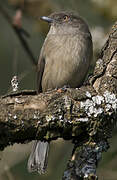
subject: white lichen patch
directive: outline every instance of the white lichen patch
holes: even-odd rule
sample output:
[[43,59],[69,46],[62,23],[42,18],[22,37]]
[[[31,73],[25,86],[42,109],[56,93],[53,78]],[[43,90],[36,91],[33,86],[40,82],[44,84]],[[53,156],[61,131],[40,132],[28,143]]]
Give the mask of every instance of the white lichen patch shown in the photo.
[[48,115],[47,114],[46,119],[47,122],[54,121],[56,119],[53,115]]
[[86,92],[86,96],[90,98],[91,98],[91,93],[87,91]]
[[11,84],[13,92],[16,92],[18,89],[18,85],[19,85],[17,76],[13,76],[12,81],[11,79]]
[[110,110],[111,109],[111,105],[109,104],[108,103],[105,107],[106,112]]
[[62,117],[63,119],[62,115],[59,115],[59,120],[63,120]]
[[91,115],[94,111],[95,104],[94,103],[92,100],[87,99],[85,102],[81,102],[80,106],[82,107],[80,108],[84,108],[86,113],[87,113],[88,116],[92,116]]
[[46,117],[46,121],[49,122],[51,121],[51,116],[47,115]]
[[95,107],[94,117],[97,117],[99,115],[97,114],[102,114],[103,110],[104,112],[103,108],[100,108],[96,109]]
[[106,103],[107,103],[106,107],[106,111],[110,111],[108,110],[113,109],[115,112],[117,108],[117,99],[114,93],[111,93],[107,91],[105,91],[104,95]]
[[111,93],[107,91],[106,90],[104,94],[105,100],[106,102],[108,107],[111,106],[110,109],[112,108],[113,109],[116,111],[117,107],[117,99],[114,93]]
[[77,119],[76,120],[76,121],[85,122],[86,122],[90,119],[86,118],[79,118]]
[[14,115],[13,118],[16,119],[17,119],[17,115]]
[[88,92],[86,93],[90,99],[88,99],[85,101],[80,103],[80,107],[85,109],[85,111],[88,116],[89,117],[93,115],[95,117],[96,117],[100,114],[102,114],[105,110],[106,112],[111,110],[112,112],[112,110],[116,111],[117,107],[117,99],[115,94],[108,91],[105,91],[103,95],[98,95],[91,97]]
[[84,178],[88,178],[88,174],[86,174],[85,173]]
[[96,106],[97,103],[97,105],[101,105],[104,101],[104,97],[102,96],[97,95],[97,96],[92,97],[92,99]]

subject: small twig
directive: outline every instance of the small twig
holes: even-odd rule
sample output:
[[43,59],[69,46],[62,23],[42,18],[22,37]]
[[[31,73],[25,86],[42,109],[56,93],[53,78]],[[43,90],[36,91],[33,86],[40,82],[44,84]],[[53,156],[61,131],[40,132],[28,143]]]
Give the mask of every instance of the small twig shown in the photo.
[[30,35],[27,31],[22,28],[22,13],[21,9],[18,9],[16,12],[15,16],[13,18],[13,25],[19,29],[19,32],[20,30],[22,34],[23,33],[26,37],[30,37]]

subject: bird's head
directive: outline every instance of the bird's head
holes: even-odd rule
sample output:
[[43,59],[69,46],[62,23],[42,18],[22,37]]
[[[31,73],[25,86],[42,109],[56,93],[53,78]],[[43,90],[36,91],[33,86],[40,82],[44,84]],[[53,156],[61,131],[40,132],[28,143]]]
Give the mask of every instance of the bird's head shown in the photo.
[[71,34],[75,33],[75,34],[80,31],[85,32],[89,32],[89,31],[88,27],[86,23],[80,16],[75,14],[72,12],[66,12],[62,11],[64,12],[57,12],[53,13],[49,16],[42,16],[41,19],[49,23],[51,27],[50,30],[53,32],[50,32],[54,34],[58,33]]

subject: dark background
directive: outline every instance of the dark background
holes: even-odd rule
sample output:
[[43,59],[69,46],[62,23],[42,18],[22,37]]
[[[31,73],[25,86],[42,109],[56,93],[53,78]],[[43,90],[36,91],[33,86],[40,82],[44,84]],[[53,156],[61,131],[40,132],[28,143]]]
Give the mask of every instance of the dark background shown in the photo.
[[[94,47],[94,58],[97,58],[101,48],[106,41],[110,29],[112,25],[116,20],[117,16],[117,0],[52,0],[0,0],[0,6],[4,7],[9,16],[13,19],[19,7],[22,11],[22,27],[30,34],[30,38],[25,37],[32,52],[37,62],[38,60],[39,54],[45,37],[48,31],[48,27],[47,23],[37,20],[40,16],[44,15],[48,15],[52,12],[62,10],[69,10],[78,12],[87,22],[89,24],[93,39]],[[36,71],[34,66],[30,60],[27,54],[10,24],[6,20],[3,13],[0,10],[0,95],[4,95],[12,90],[11,85],[12,76],[17,75],[19,80],[19,89],[36,89]],[[17,144],[13,146],[6,148],[5,151],[0,153],[0,157],[3,159],[0,162],[0,180],[22,180],[26,179],[31,180],[60,180],[65,168],[66,161],[70,156],[71,151],[72,153],[72,144],[69,142],[65,142],[60,139],[52,143],[50,152],[48,169],[46,174],[41,176],[36,173],[30,174],[27,170],[27,162],[29,154],[31,150],[31,143],[23,145]],[[113,137],[110,141],[111,147],[107,153],[103,153],[102,161],[100,162],[99,167],[97,172],[100,180],[117,180],[117,134],[115,129]]]

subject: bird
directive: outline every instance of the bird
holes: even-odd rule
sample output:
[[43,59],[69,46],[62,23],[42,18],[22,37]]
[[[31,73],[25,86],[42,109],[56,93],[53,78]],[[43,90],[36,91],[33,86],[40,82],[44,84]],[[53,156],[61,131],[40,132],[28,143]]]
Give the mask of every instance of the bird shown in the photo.
[[[67,86],[71,88],[76,88],[80,87],[83,83],[89,71],[92,64],[93,48],[92,37],[88,25],[83,18],[79,16],[79,14],[72,12],[61,11],[59,12],[55,12],[47,16],[41,16],[41,20],[48,22],[50,28],[43,44],[38,62],[37,71],[37,89],[38,93],[45,92],[58,88],[63,88],[61,87]],[[36,171],[41,174],[45,173],[47,166],[48,160],[49,146],[49,142],[45,141],[38,141],[38,140],[34,142],[32,151],[28,161],[28,171],[31,172]]]

